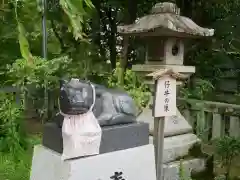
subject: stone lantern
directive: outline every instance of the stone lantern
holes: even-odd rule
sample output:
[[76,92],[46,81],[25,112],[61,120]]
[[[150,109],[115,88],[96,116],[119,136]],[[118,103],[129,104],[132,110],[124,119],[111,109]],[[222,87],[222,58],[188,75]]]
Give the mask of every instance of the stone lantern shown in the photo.
[[[137,36],[143,39],[146,43],[146,49],[145,64],[137,64],[132,67],[133,71],[140,73],[141,75],[146,75],[152,72],[162,69],[171,69],[175,72],[190,76],[191,74],[195,73],[195,66],[184,66],[184,43],[186,39],[193,38],[210,37],[214,35],[214,29],[203,28],[199,26],[189,18],[180,15],[180,10],[175,3],[163,2],[165,3],[157,3],[152,9],[150,14],[140,18],[138,21],[133,24],[128,25],[118,26],[118,31],[121,36]],[[179,161],[176,160],[180,158],[188,155],[189,150],[192,146],[200,141],[192,132],[192,128],[184,117],[178,111],[176,116],[166,118],[164,134],[165,138],[164,143],[164,158],[165,168],[164,173],[165,179],[178,179],[178,171]],[[205,160],[200,158],[190,158],[192,159],[185,160],[183,164],[190,174],[190,170],[199,171],[204,170],[204,166]],[[139,121],[149,122],[151,135],[153,134],[153,121],[151,105],[143,110],[142,114],[138,118]],[[155,83],[151,79],[145,76],[145,83],[151,86]]]
[[118,31],[120,35],[127,36],[137,36],[143,39],[146,43],[146,53],[145,64],[138,64],[133,66],[133,70],[137,72],[146,73],[152,72],[159,69],[166,68],[172,68],[176,72],[182,73],[190,75],[195,72],[195,67],[191,66],[184,66],[184,41],[190,38],[199,38],[207,36],[213,36],[215,30],[200,27],[190,19],[186,17],[180,15],[180,10],[175,4],[167,2],[162,3],[157,3],[152,9],[150,14],[140,18],[136,23],[122,26],[118,26]]

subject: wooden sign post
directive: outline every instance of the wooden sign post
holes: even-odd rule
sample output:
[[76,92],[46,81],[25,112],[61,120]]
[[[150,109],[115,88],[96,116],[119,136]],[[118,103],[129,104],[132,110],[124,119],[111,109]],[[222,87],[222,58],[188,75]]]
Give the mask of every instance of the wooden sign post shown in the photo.
[[157,180],[162,180],[164,179],[163,172],[163,162],[164,140],[164,135],[165,117],[170,116],[175,116],[177,112],[176,101],[176,79],[179,78],[184,78],[184,75],[179,74],[174,72],[170,69],[163,69],[158,71],[157,71],[147,75],[147,76],[151,76],[154,78],[155,82],[155,93],[153,110],[154,122],[154,134],[155,154],[156,172],[157,176]]

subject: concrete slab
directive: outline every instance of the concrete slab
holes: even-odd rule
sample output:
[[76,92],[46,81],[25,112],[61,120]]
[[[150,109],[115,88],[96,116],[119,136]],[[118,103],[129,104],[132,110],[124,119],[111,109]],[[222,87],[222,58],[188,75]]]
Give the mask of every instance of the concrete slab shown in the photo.
[[60,154],[45,147],[40,145],[35,146],[34,150],[30,180],[107,180],[114,176],[115,176],[117,180],[118,173],[122,173],[121,177],[127,180],[135,179],[142,180],[156,180],[156,175],[154,157],[154,148],[151,144],[143,146],[129,149],[125,150],[117,151],[89,157],[65,161],[61,161],[61,156]]

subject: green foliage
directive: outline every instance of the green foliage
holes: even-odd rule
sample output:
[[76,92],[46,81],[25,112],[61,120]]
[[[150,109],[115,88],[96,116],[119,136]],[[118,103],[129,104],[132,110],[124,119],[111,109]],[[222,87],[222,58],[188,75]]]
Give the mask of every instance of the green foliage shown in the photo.
[[[9,152],[1,153],[0,151],[0,179],[3,180],[28,180],[29,178],[31,168],[32,156],[32,152],[33,146],[40,143],[41,141],[41,139],[37,136],[32,136],[27,139],[30,145],[28,149],[20,152],[15,152],[15,154]],[[18,159],[15,158],[18,157]]]
[[216,138],[213,142],[215,149],[215,153],[220,159],[220,163],[225,170],[225,174],[226,180],[229,180],[230,178],[230,172],[231,168],[234,158],[238,157],[240,154],[240,139],[238,138],[228,136],[224,136],[224,137],[217,139]]
[[[47,110],[43,101],[44,99],[44,93],[36,94],[36,92],[42,92],[46,87],[48,91],[53,91],[57,88],[59,83],[59,79],[63,76],[67,78],[70,73],[68,67],[72,60],[67,57],[62,57],[53,59],[49,61],[44,60],[38,57],[33,57],[31,62],[25,59],[21,59],[17,60],[13,64],[8,66],[8,79],[9,77],[8,83],[21,89],[21,93],[25,109],[28,108],[26,104],[26,96],[33,99],[34,101],[40,117],[42,119],[44,114]],[[53,99],[58,97],[55,92]]]
[[18,1],[15,1],[15,12],[17,24],[18,30],[18,37],[20,48],[21,54],[23,58],[27,60],[31,60],[32,56],[30,50],[29,44],[27,39],[26,37],[26,33],[25,29],[23,25],[20,21],[18,17],[18,11],[17,13],[18,6],[17,8],[18,4]]
[[30,59],[32,56],[29,50],[30,49],[29,46],[28,39],[27,41],[25,34],[24,36],[24,31],[25,31],[23,26],[22,23],[18,22],[19,38],[18,36],[20,47],[21,53],[24,59],[30,60]]
[[9,83],[10,82],[15,86],[20,87],[24,90],[27,90],[27,85],[35,85],[37,89],[38,88],[44,87],[44,81],[48,81],[48,86],[49,88],[54,87],[55,83],[56,84],[60,77],[64,75],[67,76],[69,71],[67,70],[68,66],[71,62],[71,58],[70,60],[67,56],[63,57],[57,58],[47,61],[39,57],[33,57],[32,61],[30,64],[28,60],[24,59],[20,59],[16,60],[13,64],[8,66]]
[[220,175],[216,177],[215,176],[214,180],[226,180],[226,179],[225,175]]
[[16,99],[14,99],[14,96],[10,94],[1,94],[0,97],[0,105],[1,103],[0,112],[0,152],[9,152],[13,154],[16,154],[16,152],[20,152],[27,147],[27,143],[25,140],[25,134],[22,128],[23,119],[23,110],[22,106],[16,103]]
[[149,100],[151,94],[149,90],[145,84],[144,86],[142,79],[138,76],[131,70],[127,69],[124,76],[124,84],[123,88],[118,78],[119,76],[117,75],[121,72],[120,63],[117,63],[116,69],[113,72],[112,76],[109,77],[108,82],[109,87],[115,87],[122,88],[128,92],[133,98],[135,101],[138,108],[141,109],[146,106]]
[[188,98],[198,99],[202,100],[205,99],[206,96],[214,90],[214,87],[210,81],[199,78],[198,79],[194,79],[193,84],[190,88],[185,87],[181,88],[180,93],[181,96],[187,99]]
[[[25,153],[19,153],[14,155],[10,153],[4,154],[0,153],[0,179],[3,180],[25,180],[29,179],[30,170],[31,168],[31,164],[32,154],[28,152],[23,152]],[[17,161],[16,161],[14,157],[15,156],[21,157],[22,158]]]
[[79,1],[73,0],[60,0],[60,4],[68,17],[70,22],[72,31],[75,38],[78,39],[82,39],[84,34],[83,31],[83,26],[84,22],[86,25],[86,21],[85,17],[89,15],[89,10],[90,10],[94,7],[91,1],[92,0],[77,0]]
[[181,158],[180,162],[179,171],[179,180],[192,180],[191,177],[187,177],[184,170],[183,165],[183,161]]
[[[44,109],[43,103],[39,103],[44,99],[43,89],[47,87],[51,90],[55,90],[59,78],[65,76],[73,76],[83,78],[87,78],[98,83],[104,84],[106,75],[109,71],[109,66],[106,62],[109,58],[111,62],[115,66],[115,61],[122,43],[117,32],[117,24],[133,22],[137,18],[149,12],[153,5],[160,1],[152,0],[137,0],[125,1],[113,0],[109,1],[97,0],[60,0],[60,2],[53,0],[48,0],[47,24],[48,40],[48,61],[39,58],[41,51],[42,32],[41,27],[42,9],[36,1],[28,0],[9,1],[3,0],[0,4],[0,42],[1,46],[0,59],[0,79],[1,85],[6,84],[12,84],[22,89],[23,95],[26,93],[38,98],[34,101],[42,105],[37,109]],[[194,40],[185,46],[186,54],[184,64],[189,65],[195,65],[197,69],[196,76],[201,79],[196,80],[192,80],[192,86],[181,89],[181,95],[186,98],[206,99],[209,93],[217,89],[212,88],[216,85],[218,80],[222,79],[222,70],[218,66],[225,66],[230,64],[231,67],[239,69],[240,48],[239,25],[239,17],[240,0],[222,0],[218,1],[214,0],[207,1],[199,0],[195,1],[185,0],[176,0],[176,2],[181,9],[181,14],[189,17],[203,27],[215,28],[215,36],[201,41]],[[145,106],[150,96],[148,89],[142,84],[142,80],[138,77],[130,70],[125,71],[124,86],[121,86],[118,80],[118,67],[108,79],[108,83],[110,87],[119,87],[125,89],[134,99],[139,107]],[[17,114],[11,121],[20,121],[22,108],[15,107],[15,103],[5,102],[6,97],[3,97],[4,101],[0,101],[5,107],[9,107]],[[132,63],[139,63],[133,57],[140,45],[137,40],[132,40],[130,44],[129,56]],[[204,127],[199,122],[197,131],[201,134],[205,133]],[[9,175],[14,174],[10,164],[6,161],[7,169],[11,169]],[[3,117],[10,117],[10,115],[6,115],[5,111],[1,111]],[[204,117],[203,110],[198,115],[200,119]],[[12,179],[7,176],[2,177],[0,173],[0,179]],[[136,12],[130,7],[137,5]],[[96,13],[92,13],[93,5],[96,9]],[[5,145],[6,149],[16,145]],[[15,179],[22,179],[17,174]],[[81,40],[86,38],[90,43]],[[236,76],[239,76],[239,72],[236,72]],[[4,121],[3,125],[9,123]],[[18,128],[15,128],[18,134]],[[25,171],[23,168],[19,171]],[[48,80],[48,84],[44,83]],[[4,133],[8,132],[4,129]]]
[[[212,93],[214,89],[214,87],[210,81],[199,78],[195,79],[194,79],[190,87],[182,87],[180,90],[180,96],[186,99],[186,100],[191,99],[205,100],[209,98],[207,97],[213,94]],[[198,121],[196,127],[196,132],[198,136],[203,142],[207,142],[207,138],[209,137],[205,135],[210,131],[209,127],[206,127],[205,120],[204,102],[200,102],[196,104],[194,105],[198,107],[199,107],[199,111],[194,113],[193,115]]]

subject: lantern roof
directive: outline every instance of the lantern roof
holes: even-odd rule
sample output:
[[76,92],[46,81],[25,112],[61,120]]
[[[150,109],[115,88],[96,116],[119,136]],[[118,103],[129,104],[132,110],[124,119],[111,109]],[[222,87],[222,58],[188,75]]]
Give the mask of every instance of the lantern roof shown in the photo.
[[180,8],[178,8],[176,4],[168,2],[162,3],[157,3],[152,9],[150,14],[142,17],[134,23],[129,25],[118,26],[118,32],[122,35],[146,36],[160,36],[183,37],[202,37],[206,36],[208,37],[214,35],[214,29],[210,29],[201,27],[194,22],[189,18],[180,15]]

